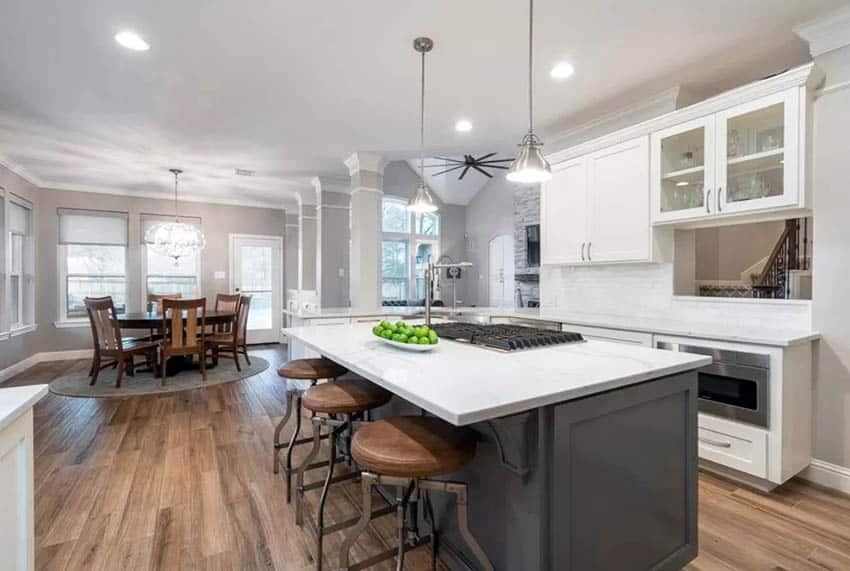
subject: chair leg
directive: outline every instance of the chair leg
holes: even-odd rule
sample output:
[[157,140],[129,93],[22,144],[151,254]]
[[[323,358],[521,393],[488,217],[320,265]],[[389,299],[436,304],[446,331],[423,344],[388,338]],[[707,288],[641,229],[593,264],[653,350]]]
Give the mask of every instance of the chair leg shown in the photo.
[[314,433],[313,445],[308,455],[299,467],[296,482],[296,523],[299,527],[303,525],[304,491],[304,475],[307,466],[313,462],[319,451],[321,441],[320,436],[321,428],[318,420],[312,420]]
[[243,343],[242,348],[243,353],[245,357],[245,359],[248,365],[251,366],[250,358],[249,358],[247,349],[247,345]]
[[273,444],[273,448],[274,452],[273,457],[273,473],[278,475],[280,464],[280,450],[282,446],[280,440],[280,436],[283,428],[288,422],[292,412],[292,404],[293,394],[291,391],[287,391],[286,396],[286,408],[285,413],[280,422],[276,426],[274,433]]
[[331,429],[329,440],[329,463],[326,478],[322,490],[318,507],[317,522],[317,544],[316,567],[317,571],[322,571],[323,551],[324,521],[324,511],[328,493],[333,476],[336,459],[336,431]]
[[238,348],[235,344],[232,349],[233,351],[233,358],[235,362],[236,366],[238,372],[241,372],[241,367],[239,362],[238,353]]
[[357,539],[367,528],[372,518],[372,488],[378,478],[375,475],[368,472],[363,472],[361,476],[362,491],[363,503],[361,516],[359,521],[346,535],[340,546],[339,559],[339,565],[340,571],[348,571],[350,567],[350,552],[353,545]]
[[286,474],[286,485],[287,503],[291,503],[291,486],[292,460],[295,443],[300,433],[302,421],[301,394],[296,393],[295,398],[295,403],[296,425],[292,435],[287,449],[286,464],[285,468]]
[[203,347],[199,356],[200,368],[201,370],[203,381],[207,380],[205,351],[204,353]]
[[96,383],[99,373],[101,369],[101,362],[99,354],[96,354],[93,360],[92,368],[93,372],[91,377],[90,385],[94,385]]
[[125,361],[119,358],[117,366],[117,377],[115,387],[118,388],[121,386],[121,380],[122,382],[123,375],[125,368]]

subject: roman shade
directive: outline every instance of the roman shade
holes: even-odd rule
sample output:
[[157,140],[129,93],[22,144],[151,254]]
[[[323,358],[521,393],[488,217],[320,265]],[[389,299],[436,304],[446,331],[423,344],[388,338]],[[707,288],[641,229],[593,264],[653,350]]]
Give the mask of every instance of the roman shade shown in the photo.
[[[145,238],[146,232],[155,224],[161,222],[174,222],[174,215],[141,214],[140,233],[140,241],[143,245],[146,243]],[[201,217],[183,216],[179,216],[179,222],[200,228],[201,226]]]
[[111,246],[128,246],[128,214],[124,212],[71,209],[61,208],[57,210],[59,221],[59,245],[77,244]]
[[9,224],[8,231],[12,233],[25,236],[29,235],[31,207],[13,200],[8,202],[9,206]]

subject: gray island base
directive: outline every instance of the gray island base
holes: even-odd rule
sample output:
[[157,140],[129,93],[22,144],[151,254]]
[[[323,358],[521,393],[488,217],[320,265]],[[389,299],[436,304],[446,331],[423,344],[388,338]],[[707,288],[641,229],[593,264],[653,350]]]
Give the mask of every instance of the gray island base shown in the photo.
[[[498,570],[616,571],[680,569],[697,556],[697,502],[696,373],[685,372],[575,400],[470,425],[480,436],[475,458],[463,471],[446,478],[468,482],[471,530]],[[455,526],[454,505],[449,495],[433,495],[443,559],[452,569],[476,569],[472,553],[466,553]],[[415,412],[420,409],[397,399],[378,416]]]

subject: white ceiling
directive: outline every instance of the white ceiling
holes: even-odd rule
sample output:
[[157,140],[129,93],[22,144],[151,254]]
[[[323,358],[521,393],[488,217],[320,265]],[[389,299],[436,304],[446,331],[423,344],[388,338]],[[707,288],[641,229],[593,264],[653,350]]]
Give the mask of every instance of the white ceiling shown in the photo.
[[[197,0],[0,0],[0,155],[46,186],[150,194],[170,191],[169,166],[185,168],[184,193],[199,197],[277,204],[292,200],[295,192],[310,191],[313,175],[346,176],[343,160],[354,150],[379,152],[391,160],[414,157],[418,141],[418,59],[410,44],[416,35],[431,35],[436,45],[428,60],[427,146],[430,154],[511,151],[526,128],[526,3],[521,0],[441,0],[413,3],[384,0],[317,2]],[[650,4],[628,0],[538,0],[536,31],[537,122],[545,136],[584,121],[614,103],[625,104],[679,83],[709,93],[806,60],[807,52],[791,27],[847,4],[849,0],[656,0]],[[112,36],[125,26],[140,32],[152,46],[149,52],[130,52],[116,45]],[[557,83],[547,76],[552,63],[565,58],[575,64],[575,77]],[[455,134],[453,124],[461,116],[475,124],[472,133]],[[235,177],[234,167],[256,170],[256,177]]]

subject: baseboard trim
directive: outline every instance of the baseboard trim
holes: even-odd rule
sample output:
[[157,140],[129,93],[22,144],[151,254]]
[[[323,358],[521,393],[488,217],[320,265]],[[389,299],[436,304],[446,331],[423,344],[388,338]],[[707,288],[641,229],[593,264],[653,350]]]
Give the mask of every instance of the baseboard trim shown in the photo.
[[18,374],[23,372],[36,364],[44,362],[90,358],[92,354],[92,349],[85,349],[81,350],[73,350],[49,352],[42,352],[34,354],[4,369],[0,370],[0,383],[4,382]]
[[850,468],[834,464],[821,460],[813,459],[808,467],[804,471],[799,474],[799,477],[821,486],[839,491],[850,495]]

